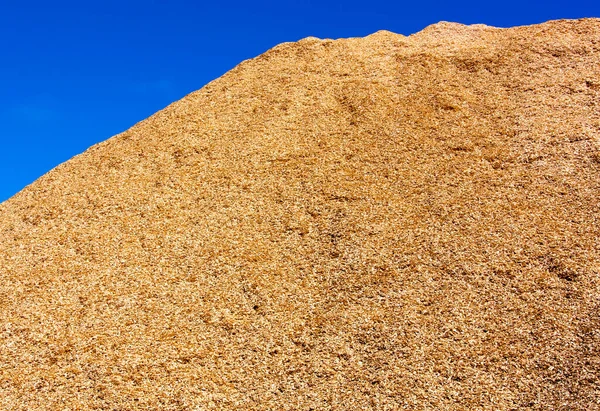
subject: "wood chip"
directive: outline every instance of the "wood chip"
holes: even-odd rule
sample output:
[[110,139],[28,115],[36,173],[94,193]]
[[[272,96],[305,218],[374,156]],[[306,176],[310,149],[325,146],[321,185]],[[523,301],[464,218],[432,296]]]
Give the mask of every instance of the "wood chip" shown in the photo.
[[364,38],[333,40],[308,39],[280,45],[235,69],[121,134],[64,163],[0,206],[0,409],[13,410],[259,410],[398,410],[591,410],[600,408],[600,19],[582,19],[506,29],[439,23],[409,37],[382,31]]

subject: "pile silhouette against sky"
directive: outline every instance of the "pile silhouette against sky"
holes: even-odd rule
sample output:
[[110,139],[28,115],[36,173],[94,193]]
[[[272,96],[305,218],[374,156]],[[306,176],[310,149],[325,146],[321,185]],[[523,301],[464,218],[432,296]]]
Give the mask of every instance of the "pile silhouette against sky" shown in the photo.
[[60,0],[51,2],[34,0],[21,2],[7,1],[0,6],[0,166],[0,202],[6,199],[50,169],[92,145],[122,131],[156,111],[223,74],[244,59],[251,58],[284,41],[295,41],[308,36],[327,38],[362,36],[384,29],[408,35],[441,20],[470,24],[479,23],[502,27],[538,23],[551,19],[600,16],[600,3],[591,0],[559,1],[510,1],[496,2],[470,1],[430,1],[408,2],[386,1],[276,1],[264,2],[126,1],[81,2]]

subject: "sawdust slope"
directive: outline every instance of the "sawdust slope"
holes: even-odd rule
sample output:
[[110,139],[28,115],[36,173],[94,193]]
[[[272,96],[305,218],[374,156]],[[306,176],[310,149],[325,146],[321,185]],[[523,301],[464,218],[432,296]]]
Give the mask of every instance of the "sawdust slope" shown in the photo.
[[507,29],[440,23],[408,37],[382,31],[362,39],[320,40],[311,38],[278,46],[126,131],[60,166],[0,206],[0,409],[470,409],[598,409],[599,405],[600,139],[600,20],[586,19]]

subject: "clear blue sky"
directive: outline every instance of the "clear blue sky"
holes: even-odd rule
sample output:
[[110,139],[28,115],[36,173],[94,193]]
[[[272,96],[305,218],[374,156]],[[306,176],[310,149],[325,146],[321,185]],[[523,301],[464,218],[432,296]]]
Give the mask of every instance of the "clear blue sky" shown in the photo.
[[309,36],[328,38],[363,36],[381,29],[410,34],[440,20],[460,22],[465,24],[480,23],[503,27],[536,23],[561,18],[600,17],[600,0],[543,1],[509,0],[493,2],[477,1],[334,1],[226,2],[134,0],[72,1],[0,0],[0,201],[5,200],[51,169],[92,145],[124,130],[162,108],[220,76],[243,60],[256,56],[279,43]]

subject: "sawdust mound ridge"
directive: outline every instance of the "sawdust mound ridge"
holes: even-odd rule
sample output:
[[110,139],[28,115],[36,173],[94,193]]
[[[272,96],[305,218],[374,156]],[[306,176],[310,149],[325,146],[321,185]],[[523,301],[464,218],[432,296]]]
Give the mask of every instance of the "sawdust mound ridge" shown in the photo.
[[124,132],[66,162],[0,206],[0,409],[115,409],[195,410],[216,409],[598,409],[600,398],[600,281],[600,19],[583,19],[507,29],[440,23],[408,37],[382,31],[362,39],[320,40],[312,38],[275,47]]

